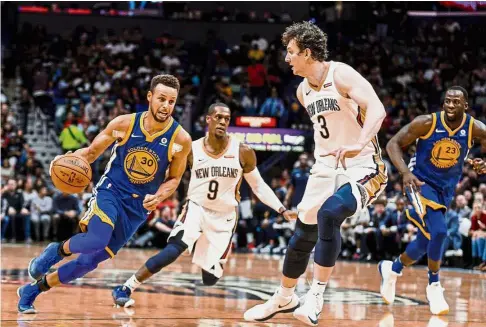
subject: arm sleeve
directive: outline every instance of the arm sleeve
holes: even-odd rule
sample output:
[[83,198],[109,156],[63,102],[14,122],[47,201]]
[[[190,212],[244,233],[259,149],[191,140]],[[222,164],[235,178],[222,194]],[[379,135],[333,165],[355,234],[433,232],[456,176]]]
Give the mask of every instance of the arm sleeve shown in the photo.
[[278,212],[278,211],[283,205],[271,188],[267,185],[261,176],[257,168],[254,169],[254,170],[248,173],[244,174],[246,180],[257,197],[265,204],[273,209]]

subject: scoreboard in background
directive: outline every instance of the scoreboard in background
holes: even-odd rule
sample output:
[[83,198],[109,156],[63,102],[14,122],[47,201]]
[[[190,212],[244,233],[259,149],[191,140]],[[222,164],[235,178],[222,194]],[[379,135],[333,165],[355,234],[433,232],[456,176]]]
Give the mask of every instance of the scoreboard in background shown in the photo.
[[235,137],[257,151],[293,152],[303,152],[305,143],[306,135],[308,135],[310,131],[304,131],[292,129],[272,128],[262,128],[236,127],[230,126],[227,131],[231,136]]

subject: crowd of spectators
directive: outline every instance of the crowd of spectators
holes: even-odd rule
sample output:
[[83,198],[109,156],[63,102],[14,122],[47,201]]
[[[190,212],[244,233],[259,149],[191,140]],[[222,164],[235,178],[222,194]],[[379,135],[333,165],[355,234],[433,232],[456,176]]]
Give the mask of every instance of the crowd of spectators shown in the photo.
[[[2,94],[2,205],[1,210],[2,242],[61,240],[78,231],[77,223],[86,209],[89,198],[107,160],[107,154],[93,164],[93,184],[83,193],[76,195],[59,194],[53,186],[44,166],[36,159],[35,152],[25,141],[26,121],[22,127],[18,120],[35,106],[51,118],[59,137],[60,152],[72,151],[87,145],[105,125],[119,114],[147,110],[146,94],[152,76],[161,72],[174,74],[181,82],[181,90],[174,115],[196,139],[204,134],[204,109],[210,102],[221,101],[230,105],[235,115],[259,115],[277,117],[280,127],[311,129],[308,115],[295,97],[295,90],[300,78],[294,77],[284,61],[285,51],[278,35],[271,41],[260,35],[244,35],[230,44],[210,32],[205,42],[191,43],[163,33],[156,40],[147,40],[139,28],[128,28],[118,35],[110,31],[103,33],[90,26],[80,27],[68,34],[48,35],[44,27],[25,24],[15,38],[16,49],[14,63],[22,87],[16,99],[8,99]],[[373,86],[382,100],[388,115],[378,135],[390,176],[386,192],[370,207],[347,219],[341,227],[343,243],[342,258],[367,261],[395,257],[416,237],[417,229],[409,223],[403,213],[409,205],[403,195],[399,176],[386,156],[385,144],[398,130],[417,115],[439,110],[444,90],[455,83],[470,91],[470,114],[481,120],[486,121],[486,51],[471,45],[482,41],[475,38],[477,31],[470,26],[452,21],[426,21],[410,22],[404,17],[391,25],[384,19],[357,34],[329,33],[330,59],[345,62],[356,68]],[[448,238],[444,247],[444,257],[450,264],[484,268],[486,259],[486,179],[465,166],[452,207],[447,211]],[[235,238],[235,250],[263,253],[283,254],[294,227],[249,194],[241,205],[242,215]],[[291,155],[272,170],[267,181],[287,207],[296,207],[303,194],[313,160],[312,155],[305,152],[297,158]],[[187,171],[176,195],[160,204],[128,245],[133,247],[162,246],[176,219],[187,190],[189,175]],[[407,152],[408,160],[415,150],[412,145]],[[481,156],[476,147],[469,155]],[[18,110],[16,116],[12,109],[12,103]]]

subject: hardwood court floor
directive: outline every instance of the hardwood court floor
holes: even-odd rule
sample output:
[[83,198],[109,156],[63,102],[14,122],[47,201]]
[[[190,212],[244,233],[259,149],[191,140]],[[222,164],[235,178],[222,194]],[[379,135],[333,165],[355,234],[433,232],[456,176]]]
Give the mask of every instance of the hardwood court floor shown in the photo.
[[[114,259],[101,264],[97,270],[67,286],[59,287],[39,296],[35,304],[39,312],[35,315],[21,315],[17,313],[17,301],[16,288],[29,281],[26,270],[29,260],[44,248],[39,246],[11,245],[1,245],[1,326],[101,326],[149,327],[156,326],[206,327],[213,326],[267,326],[272,327],[305,326],[288,314],[280,314],[265,323],[248,323],[241,318],[246,309],[271,297],[279,282],[278,276],[282,266],[283,258],[261,255],[232,254],[226,267],[225,276],[214,288],[196,285],[201,279],[199,269],[190,263],[190,257],[183,257],[141,287],[134,293],[135,305],[132,309],[113,308],[110,289],[123,282],[156,251],[123,249]],[[426,272],[424,268],[407,269],[399,280],[397,286],[397,297],[394,306],[385,306],[379,294],[379,280],[376,265],[345,262],[338,262],[325,294],[325,302],[319,325],[349,327],[357,326],[404,327],[486,326],[486,274],[458,271],[442,271],[441,278],[451,313],[441,318],[432,316],[425,298]],[[301,278],[297,290],[299,295],[304,295],[308,288],[305,278]],[[306,278],[311,280],[310,268]]]

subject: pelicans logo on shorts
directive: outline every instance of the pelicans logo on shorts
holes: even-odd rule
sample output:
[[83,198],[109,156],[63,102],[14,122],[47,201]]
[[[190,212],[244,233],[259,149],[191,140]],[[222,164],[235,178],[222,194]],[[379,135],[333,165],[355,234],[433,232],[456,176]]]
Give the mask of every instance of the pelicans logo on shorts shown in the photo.
[[458,160],[461,154],[461,145],[456,141],[452,139],[448,138],[443,138],[434,143],[431,155],[431,161],[434,166],[438,168],[448,168],[452,167],[458,163]]
[[158,162],[160,159],[158,155],[152,150],[146,147],[135,147],[129,149],[124,161],[124,169],[129,178],[130,182],[134,184],[143,184],[151,182],[154,179],[158,169]]

